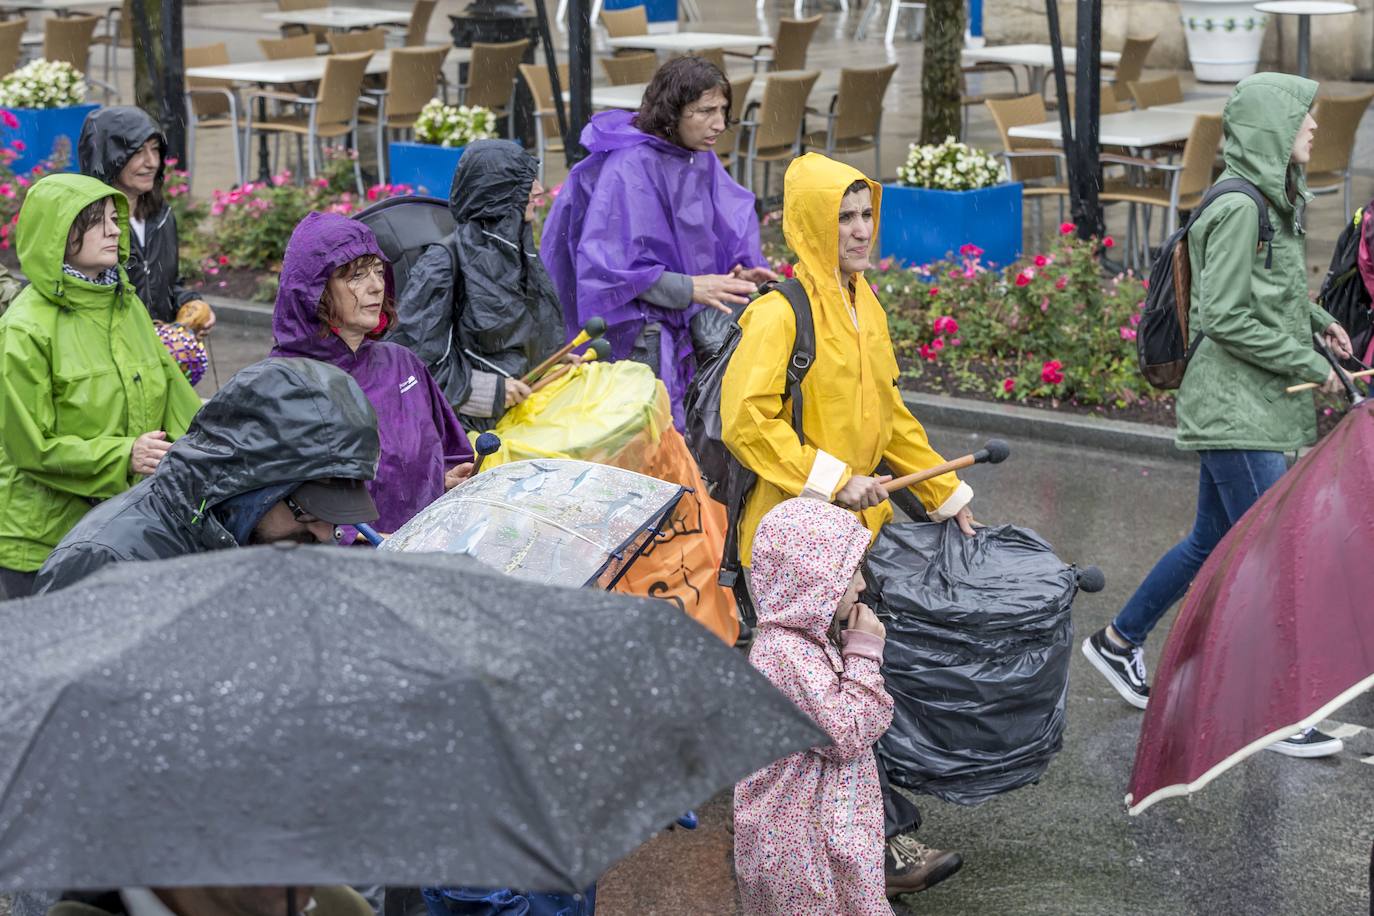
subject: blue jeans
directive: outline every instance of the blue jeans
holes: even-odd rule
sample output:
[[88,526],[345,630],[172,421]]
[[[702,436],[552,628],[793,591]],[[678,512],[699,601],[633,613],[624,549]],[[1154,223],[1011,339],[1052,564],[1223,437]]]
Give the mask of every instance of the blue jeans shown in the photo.
[[1286,457],[1282,452],[1234,450],[1211,450],[1199,452],[1201,465],[1196,518],[1192,531],[1160,559],[1113,621],[1113,627],[1118,634],[1135,645],[1141,645],[1165,612],[1183,597],[1201,566],[1226,533],[1287,469]]

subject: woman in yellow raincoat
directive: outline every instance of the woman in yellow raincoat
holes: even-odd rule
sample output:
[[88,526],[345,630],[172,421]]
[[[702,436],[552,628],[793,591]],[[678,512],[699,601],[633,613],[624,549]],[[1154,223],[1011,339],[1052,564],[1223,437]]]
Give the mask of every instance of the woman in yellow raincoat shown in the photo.
[[[772,507],[790,497],[812,496],[853,509],[874,537],[894,515],[883,485],[889,478],[872,476],[881,460],[902,475],[944,463],[900,397],[898,368],[884,313],[862,272],[870,267],[881,187],[852,167],[811,152],[793,161],[786,174],[783,225],[786,241],[798,258],[795,269],[810,302],[816,337],[816,356],[802,384],[804,442],[800,442],[791,422],[791,404],[785,402],[786,371],[796,333],[794,311],[783,294],[774,291],[752,302],[741,316],[742,337],[724,375],[720,406],[724,440],[735,457],[758,476],[738,523],[739,556],[746,571],[751,567],[751,546],[758,523]],[[913,804],[889,789],[883,780],[886,885],[889,895],[923,890],[955,873],[963,862],[957,853],[927,847],[909,834],[920,821]],[[971,488],[950,472],[912,488],[933,521],[955,518],[965,533],[972,535]]]
[[[792,428],[790,406],[785,404],[786,370],[796,332],[793,311],[782,293],[773,292],[752,303],[741,317],[742,338],[723,378],[721,407],[724,440],[737,459],[760,477],[745,505],[738,529],[741,563],[748,569],[754,532],[764,513],[788,497],[811,495],[854,509],[874,536],[892,517],[892,508],[873,473],[882,459],[901,475],[940,464],[944,460],[930,445],[923,428],[901,400],[897,362],[888,332],[886,316],[862,271],[870,266],[882,187],[851,166],[811,153],[794,160],[786,173],[783,224],[785,239],[798,258],[795,270],[811,304],[816,336],[816,357],[802,384],[804,445]],[[970,535],[972,489],[950,472],[912,488],[933,521],[956,517]],[[856,182],[867,186],[869,194],[847,192]]]

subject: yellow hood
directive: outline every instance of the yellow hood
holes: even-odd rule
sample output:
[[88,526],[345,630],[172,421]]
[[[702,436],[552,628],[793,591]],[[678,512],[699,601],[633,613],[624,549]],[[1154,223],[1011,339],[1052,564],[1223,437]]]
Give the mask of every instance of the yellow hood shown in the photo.
[[828,291],[841,289],[846,281],[840,276],[838,263],[839,245],[838,215],[844,191],[855,181],[864,180],[870,188],[874,213],[873,241],[875,252],[882,189],[880,184],[868,178],[856,168],[815,153],[808,153],[792,161],[785,175],[783,229],[786,242],[798,258],[798,266],[804,268],[811,282]]

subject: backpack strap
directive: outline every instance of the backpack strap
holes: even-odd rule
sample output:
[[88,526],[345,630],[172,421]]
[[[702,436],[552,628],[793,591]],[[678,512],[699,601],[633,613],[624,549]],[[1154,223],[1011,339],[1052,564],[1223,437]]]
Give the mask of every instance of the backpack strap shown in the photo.
[[1245,179],[1236,177],[1225,179],[1211,186],[1189,218],[1184,230],[1190,229],[1208,205],[1221,196],[1228,193],[1243,193],[1255,203],[1258,212],[1259,234],[1260,244],[1266,246],[1266,254],[1265,265],[1266,269],[1272,269],[1272,240],[1276,232],[1269,217],[1269,204],[1262,192],[1252,183]]
[[802,421],[803,413],[802,383],[814,361],[816,348],[814,322],[808,296],[800,280],[794,277],[772,285],[772,289],[783,294],[793,311],[795,320],[795,335],[787,367],[787,382],[786,395],[791,403],[792,425],[800,441],[804,442]]

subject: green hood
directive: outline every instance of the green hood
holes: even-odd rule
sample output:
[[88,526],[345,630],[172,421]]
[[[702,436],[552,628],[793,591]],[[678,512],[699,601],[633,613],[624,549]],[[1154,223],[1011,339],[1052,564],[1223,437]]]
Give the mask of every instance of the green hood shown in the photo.
[[[35,289],[46,299],[59,306],[72,308],[91,307],[107,308],[128,282],[122,266],[129,258],[129,223],[127,197],[96,178],[75,174],[61,173],[45,176],[31,187],[21,208],[17,230],[17,252],[21,267]],[[107,196],[114,199],[120,228],[119,253],[121,284],[115,287],[102,286],[64,274],[62,269],[68,234],[73,221],[84,207]]]
[[[1281,73],[1260,73],[1242,80],[1236,87],[1223,111],[1224,158],[1228,171],[1249,181],[1261,190],[1276,211],[1291,223],[1298,209],[1286,189],[1293,145],[1305,115],[1309,112],[1315,100],[1318,84],[1310,80]],[[1305,204],[1309,196],[1301,169],[1292,165],[1294,191],[1297,205]]]

